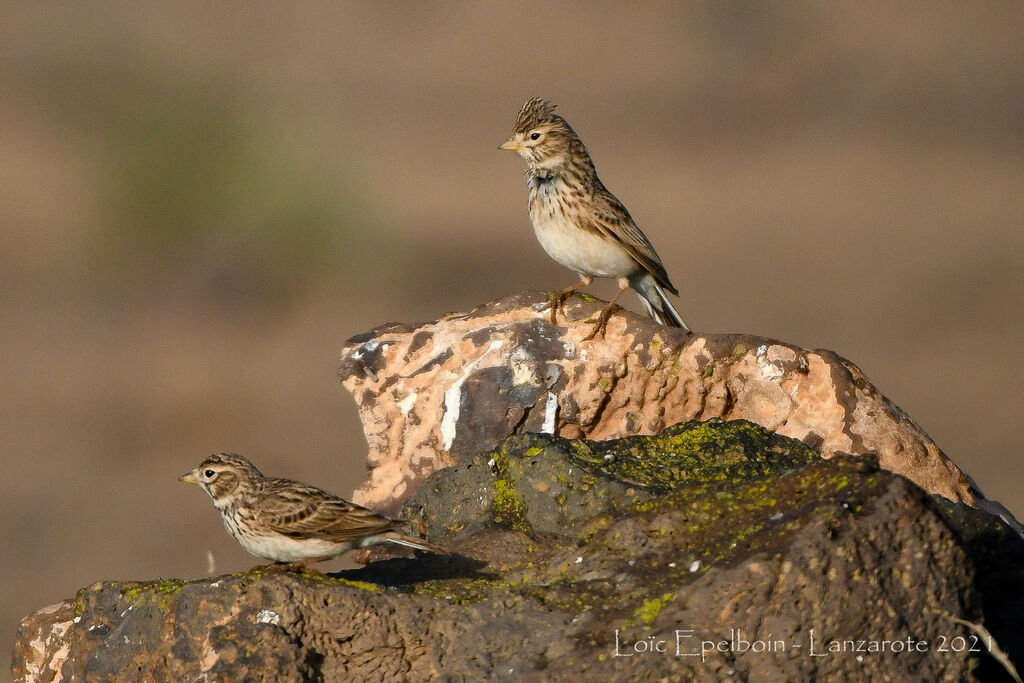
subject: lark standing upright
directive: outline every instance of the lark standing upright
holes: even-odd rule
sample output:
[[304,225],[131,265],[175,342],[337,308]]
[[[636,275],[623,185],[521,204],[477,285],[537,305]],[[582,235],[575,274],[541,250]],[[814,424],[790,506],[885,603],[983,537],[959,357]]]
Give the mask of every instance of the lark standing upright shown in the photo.
[[554,104],[535,97],[524,104],[517,118],[512,136],[500,148],[518,152],[527,162],[526,178],[529,189],[529,212],[537,238],[547,253],[557,262],[577,272],[582,281],[556,294],[550,303],[553,322],[564,301],[574,290],[589,285],[594,277],[618,278],[620,289],[603,311],[588,338],[602,332],[619,297],[630,287],[637,292],[651,316],[661,324],[690,331],[667,298],[666,291],[678,294],[653,246],[633,220],[626,208],[601,182],[585,145],[566,120],[556,113]]

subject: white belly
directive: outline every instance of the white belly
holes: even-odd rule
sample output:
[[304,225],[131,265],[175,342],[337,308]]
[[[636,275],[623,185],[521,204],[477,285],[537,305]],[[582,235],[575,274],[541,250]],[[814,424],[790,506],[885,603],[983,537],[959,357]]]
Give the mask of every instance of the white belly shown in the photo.
[[294,562],[306,559],[337,556],[349,548],[343,545],[316,539],[308,539],[300,541],[282,536],[267,537],[250,537],[238,539],[243,547],[250,553],[259,557],[280,562]]
[[262,535],[244,532],[229,515],[222,515],[226,529],[242,546],[248,552],[258,557],[278,562],[293,562],[313,558],[329,557],[338,555],[352,547],[351,543],[341,544],[319,539],[309,539],[297,540],[278,534]]
[[566,202],[558,200],[558,192],[565,188],[559,179],[531,186],[530,213],[535,233],[542,247],[551,258],[562,265],[584,275],[599,277],[627,277],[638,269],[638,264],[622,247],[610,239],[578,227],[581,221],[578,213],[567,206]]

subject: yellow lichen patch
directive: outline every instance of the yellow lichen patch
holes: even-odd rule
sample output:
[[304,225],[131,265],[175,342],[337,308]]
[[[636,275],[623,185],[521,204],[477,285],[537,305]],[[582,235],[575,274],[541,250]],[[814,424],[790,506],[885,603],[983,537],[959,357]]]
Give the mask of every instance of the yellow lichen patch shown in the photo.
[[634,612],[634,616],[645,624],[649,624],[657,617],[664,605],[674,597],[674,593],[665,593],[659,598],[648,599]]
[[732,350],[727,360],[730,364],[738,362],[741,359],[747,354],[748,348],[741,344],[737,344]]
[[503,479],[499,479],[494,482],[495,499],[493,504],[494,514],[494,521],[508,528],[526,533],[531,533],[532,529],[526,518],[527,507],[519,498],[513,485]]
[[322,583],[329,583],[337,585],[343,585],[365,591],[378,592],[384,589],[379,585],[367,582],[347,579],[337,576],[310,571],[305,571],[300,574],[303,578],[313,580]]
[[161,609],[166,609],[172,597],[188,582],[180,579],[159,579],[152,582],[127,584],[121,592],[122,598],[131,605],[139,605],[153,600]]
[[620,479],[668,489],[684,484],[738,483],[803,466],[819,457],[800,441],[776,435],[760,426],[746,421],[725,421],[713,419],[703,422],[687,422],[669,427],[657,436],[634,436],[611,442],[590,442],[587,450],[578,449],[572,455],[587,464]]

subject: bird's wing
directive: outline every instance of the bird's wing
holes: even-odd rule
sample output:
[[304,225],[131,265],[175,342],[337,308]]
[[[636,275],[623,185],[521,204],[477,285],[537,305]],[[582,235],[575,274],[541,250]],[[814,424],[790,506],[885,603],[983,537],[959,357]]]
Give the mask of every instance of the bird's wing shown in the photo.
[[602,185],[594,194],[592,216],[595,225],[605,234],[619,242],[633,258],[651,274],[660,285],[674,294],[678,294],[678,290],[671,284],[666,269],[650,241],[636,224],[623,204]]
[[259,507],[259,521],[275,532],[297,539],[317,538],[339,542],[346,542],[376,533],[381,533],[395,528],[396,523],[367,509],[338,497],[321,489],[289,480],[271,479],[264,488]]

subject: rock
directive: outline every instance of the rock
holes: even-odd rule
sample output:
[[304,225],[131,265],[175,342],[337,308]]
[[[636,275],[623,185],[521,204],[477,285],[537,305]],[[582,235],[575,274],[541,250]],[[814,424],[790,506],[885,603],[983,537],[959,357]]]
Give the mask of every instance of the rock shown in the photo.
[[818,459],[803,443],[774,434],[746,421],[727,423],[714,419],[703,423],[691,422],[670,427],[657,436],[639,436],[598,443],[525,434],[508,438],[497,451],[477,456],[438,473],[405,504],[405,516],[418,526],[432,530],[439,542],[474,534],[493,522],[528,533],[559,533],[602,513],[630,510],[668,490],[687,487],[687,491],[717,489],[745,480],[754,481],[778,472],[797,468]]
[[331,575],[256,570],[191,581],[101,582],[22,620],[11,670],[17,681],[86,680],[477,680],[518,677],[549,680],[703,679],[772,680],[992,680],[1024,661],[1024,540],[1013,517],[982,497],[970,481],[915,424],[840,356],[742,335],[685,335],[623,311],[612,317],[603,340],[584,341],[600,303],[575,296],[558,326],[538,310],[545,296],[527,293],[419,326],[388,325],[348,342],[340,375],[356,400],[370,447],[370,478],[355,497],[366,506],[403,514],[426,538],[452,548],[453,556],[394,557],[381,548],[361,552],[368,566]]
[[1006,674],[991,652],[1004,651],[1018,664],[1024,657],[1024,541],[1002,521],[982,511],[929,494],[905,478],[883,470],[872,456],[821,459],[807,445],[748,422],[711,420],[678,425],[657,436],[634,436],[608,442],[572,440],[552,435],[517,434],[427,478],[403,510],[430,539],[452,545],[456,556],[385,560],[331,576],[256,570],[207,580],[99,583],[81,590],[76,598],[28,616],[21,625],[12,668],[16,680],[64,680],[479,680],[517,677],[558,681],[597,680],[989,680]]
[[875,455],[884,469],[905,476],[925,490],[968,505],[980,505],[1014,520],[997,504],[987,500],[966,476],[905,413],[882,395],[853,364],[830,351],[804,349],[774,340],[744,335],[687,335],[621,309],[611,319],[603,338],[585,341],[593,325],[587,321],[603,304],[588,297],[574,296],[555,326],[541,309],[547,295],[527,292],[484,305],[467,314],[451,314],[422,325],[387,325],[349,340],[342,353],[340,379],[356,400],[369,449],[369,479],[354,493],[355,502],[393,514],[431,473],[493,448],[512,433],[539,432],[598,440],[657,433],[667,426],[688,420],[745,419],[802,441],[828,459],[837,455]]

